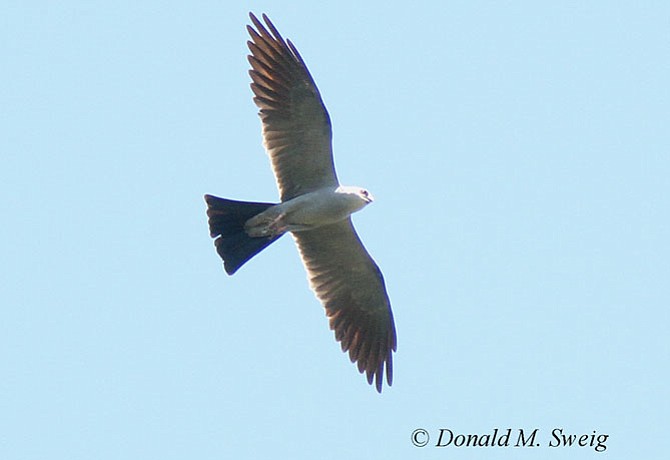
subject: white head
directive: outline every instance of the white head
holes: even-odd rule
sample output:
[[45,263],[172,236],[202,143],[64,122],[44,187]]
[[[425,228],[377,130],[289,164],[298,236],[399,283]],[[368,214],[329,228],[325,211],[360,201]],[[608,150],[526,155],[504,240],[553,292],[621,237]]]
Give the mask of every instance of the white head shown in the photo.
[[336,191],[336,193],[344,194],[356,201],[356,206],[357,210],[361,209],[368,204],[374,201],[373,195],[367,190],[363,188],[355,186],[339,186]]

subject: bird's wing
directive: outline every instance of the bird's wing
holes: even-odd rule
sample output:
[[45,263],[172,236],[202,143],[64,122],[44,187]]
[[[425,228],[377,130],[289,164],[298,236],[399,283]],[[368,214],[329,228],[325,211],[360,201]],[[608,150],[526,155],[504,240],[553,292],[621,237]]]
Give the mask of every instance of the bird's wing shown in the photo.
[[390,304],[381,272],[360,241],[350,219],[308,231],[293,233],[309,278],[311,287],[324,306],[337,340],[341,342],[343,351],[348,351],[352,362],[357,362],[359,371],[365,372],[369,383],[375,380],[377,390],[381,392],[383,376],[385,366],[387,383],[392,384],[392,352],[396,350],[396,333]]
[[251,66],[250,75],[252,80],[251,87],[255,96],[254,101],[260,110],[264,143],[270,157],[282,201],[325,187],[338,185],[332,157],[332,134],[329,116],[312,77],[297,50],[289,40],[285,41],[267,17],[263,15],[267,28],[252,14],[249,15],[255,27],[247,26],[251,39],[248,44],[251,53],[248,57]]

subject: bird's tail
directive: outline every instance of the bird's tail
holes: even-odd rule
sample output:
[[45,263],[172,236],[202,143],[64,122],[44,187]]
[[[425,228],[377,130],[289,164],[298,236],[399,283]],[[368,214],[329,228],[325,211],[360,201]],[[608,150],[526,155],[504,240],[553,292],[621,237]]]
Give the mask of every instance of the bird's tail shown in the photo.
[[244,202],[225,199],[205,194],[205,200],[208,207],[207,212],[211,237],[216,238],[215,245],[218,253],[223,260],[225,271],[230,275],[234,274],[241,266],[281,236],[281,234],[267,237],[251,237],[245,232],[244,225],[246,221],[274,205],[269,203]]

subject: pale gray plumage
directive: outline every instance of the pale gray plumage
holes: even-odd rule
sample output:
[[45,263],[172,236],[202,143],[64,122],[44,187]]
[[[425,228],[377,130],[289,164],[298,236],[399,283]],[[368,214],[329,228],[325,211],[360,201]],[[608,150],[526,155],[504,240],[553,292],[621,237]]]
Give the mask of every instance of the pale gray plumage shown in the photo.
[[271,160],[281,199],[280,204],[239,202],[206,196],[211,235],[216,238],[217,249],[230,275],[254,255],[285,233],[291,232],[296,241],[312,288],[324,306],[337,339],[361,372],[365,372],[369,383],[375,382],[376,389],[381,392],[384,373],[388,384],[392,384],[392,354],[396,349],[396,335],[392,312],[381,272],[360,241],[349,216],[373,200],[365,189],[340,186],[333,165],[330,119],[314,81],[297,50],[290,41],[284,40],[267,16],[263,15],[265,26],[253,15],[249,14],[254,27],[248,26],[252,87],[255,103],[259,107],[264,144]]

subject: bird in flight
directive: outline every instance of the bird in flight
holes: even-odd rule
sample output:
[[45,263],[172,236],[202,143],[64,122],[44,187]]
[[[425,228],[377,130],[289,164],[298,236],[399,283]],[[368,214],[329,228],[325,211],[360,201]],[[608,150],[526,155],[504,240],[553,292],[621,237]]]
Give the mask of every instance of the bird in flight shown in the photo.
[[210,233],[228,275],[232,275],[250,259],[287,232],[292,234],[307,272],[310,287],[323,305],[336,339],[370,384],[374,384],[381,394],[384,374],[388,385],[392,385],[392,354],[396,349],[396,334],[392,312],[381,271],[364,247],[355,231],[350,215],[373,201],[372,195],[364,188],[339,185],[333,161],[331,122],[317,87],[302,58],[291,41],[283,38],[266,15],[262,15],[265,25],[250,12],[252,26],[246,26],[251,38],[248,42],[251,86],[262,123],[263,143],[270,158],[280,195],[280,203],[243,202],[205,195]]

